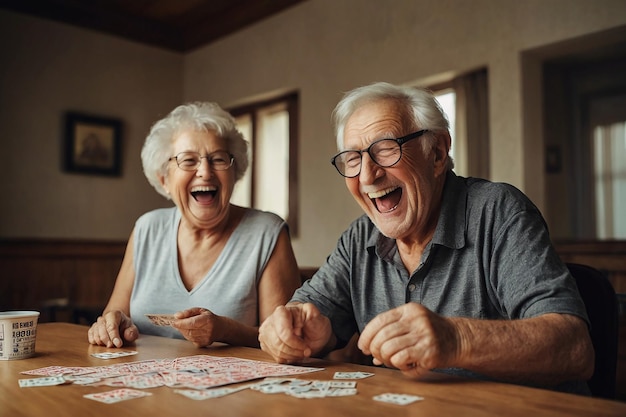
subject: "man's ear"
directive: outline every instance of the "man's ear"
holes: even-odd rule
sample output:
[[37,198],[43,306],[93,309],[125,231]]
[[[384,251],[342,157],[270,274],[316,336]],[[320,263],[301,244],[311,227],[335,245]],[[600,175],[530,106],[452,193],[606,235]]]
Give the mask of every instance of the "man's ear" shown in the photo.
[[436,173],[438,174],[446,171],[447,164],[447,160],[449,156],[449,152],[451,144],[451,138],[449,132],[445,131],[446,132],[439,132],[435,133],[436,141],[433,151],[435,156],[435,165]]

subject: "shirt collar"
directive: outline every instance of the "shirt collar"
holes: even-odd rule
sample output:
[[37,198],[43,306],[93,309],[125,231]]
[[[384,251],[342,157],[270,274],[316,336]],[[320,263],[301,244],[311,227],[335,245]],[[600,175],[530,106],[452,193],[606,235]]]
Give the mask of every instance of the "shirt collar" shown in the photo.
[[465,246],[466,218],[467,190],[464,178],[458,176],[452,171],[448,171],[444,187],[440,214],[435,232],[432,240],[434,244],[439,244],[454,249],[459,249]]

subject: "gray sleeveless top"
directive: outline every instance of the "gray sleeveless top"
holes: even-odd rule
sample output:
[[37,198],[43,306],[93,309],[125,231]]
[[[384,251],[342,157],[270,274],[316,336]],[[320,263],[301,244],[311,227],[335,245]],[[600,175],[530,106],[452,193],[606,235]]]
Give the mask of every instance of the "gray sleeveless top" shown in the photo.
[[134,257],[135,279],[130,302],[131,317],[141,333],[182,339],[180,332],[169,326],[155,326],[144,315],[149,313],[170,314],[192,307],[203,307],[218,315],[226,316],[251,326],[258,326],[258,315],[257,288],[258,282],[273,251],[281,230],[287,225],[280,217],[272,213],[248,209],[229,239],[215,263],[198,285],[190,291],[185,288],[178,267],[177,232],[182,215],[176,207],[154,210],[143,215],[136,222],[134,232]]

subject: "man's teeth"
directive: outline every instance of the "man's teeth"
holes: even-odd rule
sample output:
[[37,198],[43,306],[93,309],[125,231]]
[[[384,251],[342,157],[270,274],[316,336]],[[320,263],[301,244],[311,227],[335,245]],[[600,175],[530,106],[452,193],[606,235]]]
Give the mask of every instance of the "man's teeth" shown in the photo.
[[397,187],[391,187],[386,189],[368,193],[368,197],[371,199],[379,198],[384,196],[394,191]]

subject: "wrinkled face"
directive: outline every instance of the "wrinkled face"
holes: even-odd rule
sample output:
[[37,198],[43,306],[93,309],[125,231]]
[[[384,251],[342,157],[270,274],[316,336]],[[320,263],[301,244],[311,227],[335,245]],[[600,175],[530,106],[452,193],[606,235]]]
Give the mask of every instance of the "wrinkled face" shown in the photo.
[[[386,236],[397,239],[420,239],[434,230],[438,213],[440,193],[443,182],[441,177],[444,171],[436,160],[437,152],[430,152],[428,156],[423,154],[420,142],[423,137],[408,142],[402,146],[402,156],[399,162],[391,167],[383,168],[374,163],[368,153],[363,152],[361,172],[356,178],[346,178],[346,185],[357,202],[380,231]],[[346,123],[344,133],[344,149],[365,149],[373,142],[380,139],[401,137],[421,128],[415,128],[401,106],[393,100],[381,100],[364,104],[353,113]]]
[[[168,161],[167,176],[161,179],[162,184],[181,212],[184,220],[194,227],[206,229],[219,226],[227,219],[229,211],[229,203],[235,183],[235,170],[233,165],[228,170],[220,171],[211,168],[207,158],[202,158],[201,163],[197,170],[187,171],[179,168],[175,160]],[[214,132],[208,131],[184,130],[173,139],[171,155],[177,155],[182,152],[196,152],[204,156],[220,151],[228,151],[226,141],[218,137]]]

